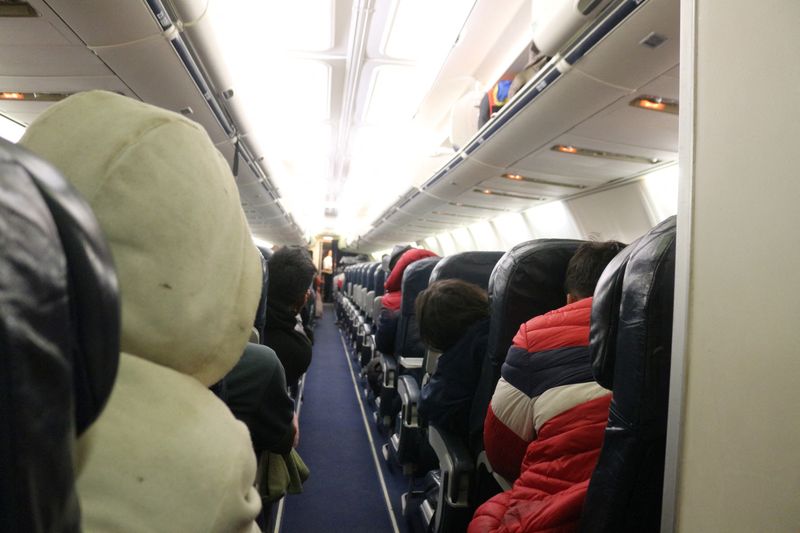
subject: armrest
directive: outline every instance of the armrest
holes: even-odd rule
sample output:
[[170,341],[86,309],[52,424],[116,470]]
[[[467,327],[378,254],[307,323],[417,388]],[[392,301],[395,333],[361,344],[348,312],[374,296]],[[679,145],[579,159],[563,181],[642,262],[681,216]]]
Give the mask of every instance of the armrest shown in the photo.
[[404,426],[415,428],[419,427],[418,412],[418,407],[420,396],[420,389],[415,379],[409,375],[404,374],[399,376],[398,381],[398,394],[400,395],[402,403],[402,409],[401,414]]
[[417,369],[422,368],[423,362],[423,358],[417,357],[407,357],[399,356],[398,361],[399,365],[405,369]]
[[429,442],[438,457],[441,471],[443,495],[448,506],[464,508],[469,506],[469,493],[471,477],[474,470],[474,460],[465,443],[451,433],[430,424],[428,431]]
[[383,387],[392,389],[396,388],[397,376],[397,363],[394,357],[383,354],[380,355],[382,370],[383,368]]
[[513,483],[493,470],[485,451],[482,451],[479,455],[477,461],[478,465],[480,465],[484,467],[486,471],[490,473],[495,480],[503,491],[509,491],[512,487]]

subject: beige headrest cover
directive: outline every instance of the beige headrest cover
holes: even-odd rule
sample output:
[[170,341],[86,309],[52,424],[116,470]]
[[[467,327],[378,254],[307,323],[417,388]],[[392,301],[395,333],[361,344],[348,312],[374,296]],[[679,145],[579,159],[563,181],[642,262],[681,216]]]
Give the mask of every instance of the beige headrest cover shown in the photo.
[[121,350],[192,376],[207,385],[217,382],[238,361],[250,333],[261,289],[261,270],[259,254],[253,243],[239,201],[236,185],[226,162],[201,126],[175,113],[109,92],[95,91],[73,95],[49,109],[29,126],[20,143],[56,166],[89,201],[110,243],[120,282],[122,305],[122,331]]

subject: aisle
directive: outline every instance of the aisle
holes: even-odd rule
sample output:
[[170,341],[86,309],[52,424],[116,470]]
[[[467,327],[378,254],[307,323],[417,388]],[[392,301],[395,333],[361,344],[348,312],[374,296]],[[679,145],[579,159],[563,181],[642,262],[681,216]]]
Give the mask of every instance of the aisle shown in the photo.
[[[336,324],[332,304],[326,304],[323,318],[316,323],[312,364],[306,376],[300,418],[300,444],[297,450],[311,470],[311,476],[305,484],[303,494],[286,497],[281,519],[275,530],[282,533],[351,532],[377,533],[405,531],[406,527],[399,512],[399,494],[404,488],[404,481],[399,473],[387,471],[382,456],[375,454],[370,444],[374,432],[366,430],[362,406],[354,386],[355,379]],[[368,407],[364,405],[370,426],[374,425]],[[391,513],[387,506],[387,499],[392,507]],[[380,447],[382,441],[373,443]],[[380,475],[375,462],[380,465]]]

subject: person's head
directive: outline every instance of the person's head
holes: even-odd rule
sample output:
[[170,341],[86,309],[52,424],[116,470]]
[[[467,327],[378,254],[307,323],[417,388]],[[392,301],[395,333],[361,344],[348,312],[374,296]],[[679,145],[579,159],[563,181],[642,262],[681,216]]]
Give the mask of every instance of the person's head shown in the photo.
[[592,296],[598,281],[607,265],[626,245],[617,241],[608,241],[604,242],[586,242],[580,245],[568,263],[565,282],[565,290],[567,294],[567,302],[571,303]]
[[422,341],[430,347],[443,352],[456,344],[466,329],[476,322],[489,316],[488,296],[486,291],[476,285],[456,279],[448,279],[434,282],[418,295],[415,305],[416,316]]
[[301,247],[286,246],[279,249],[273,254],[268,263],[269,272],[268,305],[275,303],[282,304],[299,310],[305,301],[306,295],[316,271],[315,267],[306,250]]

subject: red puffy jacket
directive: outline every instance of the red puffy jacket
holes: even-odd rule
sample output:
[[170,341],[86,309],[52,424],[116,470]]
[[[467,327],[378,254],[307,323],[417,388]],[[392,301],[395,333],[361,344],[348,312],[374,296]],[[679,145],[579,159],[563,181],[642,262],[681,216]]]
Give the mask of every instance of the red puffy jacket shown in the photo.
[[409,265],[423,258],[436,256],[436,253],[423,249],[410,249],[403,254],[395,265],[385,283],[385,292],[382,298],[382,307],[394,311],[400,310],[401,301],[401,285],[404,272]]

